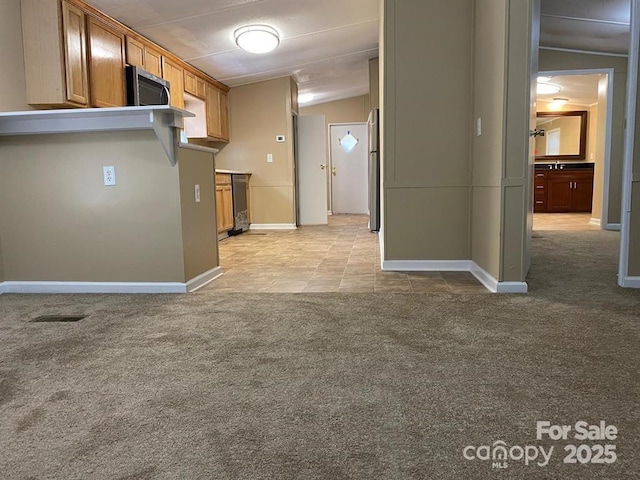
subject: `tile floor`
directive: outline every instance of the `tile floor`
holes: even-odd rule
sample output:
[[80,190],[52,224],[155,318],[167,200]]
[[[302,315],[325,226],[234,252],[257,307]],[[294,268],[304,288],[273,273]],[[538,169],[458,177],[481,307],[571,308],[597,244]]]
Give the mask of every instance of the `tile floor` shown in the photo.
[[378,236],[367,229],[368,216],[336,215],[330,217],[328,226],[308,226],[286,231],[252,231],[220,241],[220,260],[224,275],[204,288],[208,291],[231,292],[346,292],[449,293],[490,293],[468,272],[430,272],[410,273],[381,271]]
[[[408,293],[490,293],[468,272],[381,272],[378,236],[367,229],[368,216],[348,215],[330,216],[328,226],[308,226],[286,231],[252,231],[220,241],[220,261],[225,275],[205,287],[207,291],[232,292],[385,292]],[[589,223],[591,214],[534,214],[534,230],[596,230],[600,228]]]

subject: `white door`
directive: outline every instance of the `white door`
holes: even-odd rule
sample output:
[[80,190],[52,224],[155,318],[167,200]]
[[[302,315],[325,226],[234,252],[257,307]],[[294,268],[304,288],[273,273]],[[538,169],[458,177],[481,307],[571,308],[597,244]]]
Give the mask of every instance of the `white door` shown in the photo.
[[346,124],[330,125],[331,185],[331,209],[333,214],[368,214],[368,132],[366,122],[356,124]]
[[324,115],[315,115],[313,116],[297,116],[297,125],[297,195],[299,203],[298,208],[298,224],[303,225],[327,225],[327,187],[326,146],[326,121]]
[[546,155],[560,155],[560,129],[554,129],[546,132]]

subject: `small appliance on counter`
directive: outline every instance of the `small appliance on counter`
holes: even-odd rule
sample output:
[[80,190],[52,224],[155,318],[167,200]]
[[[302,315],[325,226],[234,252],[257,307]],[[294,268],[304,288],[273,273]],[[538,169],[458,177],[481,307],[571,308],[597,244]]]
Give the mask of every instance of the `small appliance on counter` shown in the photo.
[[170,84],[169,82],[146,71],[136,66],[126,66],[127,95],[127,106],[143,106],[166,105],[170,105]]

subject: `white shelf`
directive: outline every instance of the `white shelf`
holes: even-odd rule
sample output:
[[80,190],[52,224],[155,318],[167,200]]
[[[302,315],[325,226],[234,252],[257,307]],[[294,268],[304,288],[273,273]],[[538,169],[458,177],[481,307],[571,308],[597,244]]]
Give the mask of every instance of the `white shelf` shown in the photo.
[[177,158],[176,151],[179,145],[179,135],[178,131],[184,127],[184,118],[195,116],[191,112],[167,106],[147,106],[141,107],[100,108],[80,109],[48,110],[39,110],[16,112],[0,112],[0,136],[52,134],[94,132],[150,129],[154,131],[172,165],[174,166]]

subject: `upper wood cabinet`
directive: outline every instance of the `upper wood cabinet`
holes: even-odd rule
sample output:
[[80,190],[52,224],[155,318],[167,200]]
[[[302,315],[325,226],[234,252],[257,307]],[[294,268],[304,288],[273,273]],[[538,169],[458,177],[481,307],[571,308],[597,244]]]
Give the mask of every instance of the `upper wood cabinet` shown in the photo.
[[60,4],[56,2],[44,2],[40,0],[21,0],[23,40],[27,94],[28,104],[51,107],[62,106],[87,106],[89,102],[89,91],[87,77],[85,15],[83,11],[63,0]]
[[151,46],[136,39],[130,36],[126,36],[126,60],[128,64],[140,67],[158,77],[162,77],[162,54]]
[[92,107],[117,107],[126,105],[125,68],[125,36],[97,18],[89,17],[87,22],[89,63],[89,75]]
[[184,70],[184,90],[188,93],[202,99],[206,99],[206,82],[201,78],[188,70]]
[[163,78],[170,82],[171,106],[182,109],[184,108],[184,71],[182,67],[163,57]]
[[208,136],[218,140],[229,141],[229,123],[228,100],[227,94],[211,84],[207,84],[206,91],[207,128]]

